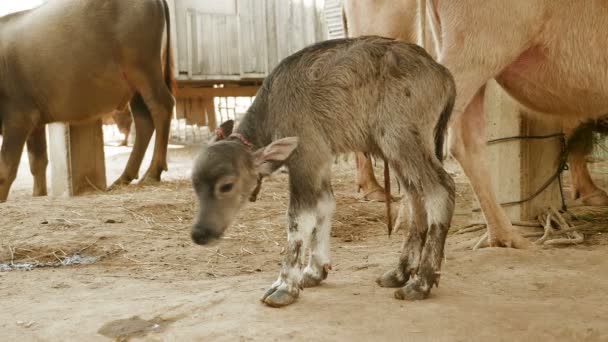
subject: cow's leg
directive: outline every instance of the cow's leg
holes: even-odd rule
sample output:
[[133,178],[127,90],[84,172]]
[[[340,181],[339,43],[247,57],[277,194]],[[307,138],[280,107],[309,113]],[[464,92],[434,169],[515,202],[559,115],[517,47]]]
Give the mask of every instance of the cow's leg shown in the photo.
[[402,200],[399,216],[407,218],[407,236],[404,242],[398,264],[396,268],[388,271],[377,279],[377,283],[382,287],[395,288],[404,286],[409,279],[411,275],[415,273],[418,267],[427,232],[427,225],[426,214],[420,192],[414,187],[408,186],[409,180],[400,179],[404,193]]
[[375,177],[371,156],[361,152],[356,152],[356,178],[358,190],[363,193],[363,198],[366,200],[384,202],[386,199],[384,190]]
[[[570,146],[568,158],[573,188],[572,195],[575,200],[580,199],[584,205],[599,206],[604,206],[608,205],[608,196],[606,192],[596,186],[593,181],[589,172],[586,158],[592,151],[593,145],[589,137],[583,137],[581,141],[574,143]],[[570,136],[573,131],[577,126],[578,122],[564,122],[563,128],[566,136]],[[591,135],[592,131],[582,133],[585,135]]]
[[2,146],[0,150],[0,202],[5,202],[7,198],[12,184],[16,178],[18,167],[25,143],[32,129],[30,125],[10,125],[5,122],[3,124],[3,137]]
[[[330,169],[331,161],[331,156],[320,163],[311,163],[312,158],[293,158],[289,163],[298,167],[289,167],[290,189],[290,200],[288,212],[288,221],[287,232],[288,238],[287,247],[281,270],[278,278],[260,299],[266,304],[273,307],[279,307],[291,304],[298,298],[299,292],[303,287],[303,268],[305,255],[311,245],[313,231],[322,223],[326,231],[319,231],[314,248],[317,253],[313,255],[314,263],[309,272],[315,275],[323,273],[319,268],[325,267],[325,264],[329,262],[329,222],[331,214],[327,204],[328,198],[327,190],[329,183],[320,178],[330,171],[318,171]],[[322,242],[327,242],[326,246],[319,245]],[[316,267],[318,261],[322,266]],[[318,213],[323,213],[320,218]],[[305,160],[309,163],[301,162]]]
[[[486,82],[497,74],[516,59],[523,52],[516,49],[499,49],[495,51],[486,49],[483,41],[474,41],[477,45],[468,47],[463,50],[454,48],[446,52],[439,58],[439,62],[449,69],[453,75],[456,86],[457,92],[449,138],[450,152],[460,164],[468,179],[479,202],[488,227],[488,241],[490,246],[525,248],[532,245],[514,230],[504,210],[499,204],[492,188],[491,173],[486,162],[487,150],[486,146],[485,123],[483,109],[483,94]],[[476,60],[480,64],[471,64],[470,60]],[[483,55],[492,52],[494,55]],[[482,55],[473,57],[476,53]],[[471,55],[463,54],[463,51]]]
[[470,182],[478,199],[488,227],[488,241],[490,246],[524,248],[531,244],[523,237],[513,230],[511,223],[503,209],[499,204],[492,188],[491,174],[486,162],[485,122],[482,108],[483,96],[483,87],[469,103],[463,113],[456,113],[450,136],[450,149],[452,154],[459,162]]
[[[156,63],[148,65],[141,65],[136,69],[128,73],[128,76],[140,94],[151,116],[156,134],[153,156],[150,165],[141,182],[153,182],[160,181],[161,172],[168,170],[167,163],[167,151],[171,118],[175,101],[169,89],[165,83],[161,70]],[[140,134],[139,133],[136,126],[136,134]]]
[[168,88],[165,84],[163,78],[159,77],[149,79],[149,86],[142,91],[142,95],[151,113],[156,133],[153,156],[150,165],[141,182],[156,182],[160,181],[161,173],[168,170],[167,159],[167,154],[171,119],[175,101]]
[[437,163],[433,166],[438,177],[429,177],[423,186],[423,197],[424,205],[427,221],[426,223],[427,229],[421,256],[415,275],[408,280],[405,286],[395,292],[396,299],[418,300],[427,298],[433,285],[438,285],[440,275],[440,271],[444,248],[448,230],[452,219],[454,209],[455,185],[452,179],[446,171]]
[[113,184],[110,189],[120,186],[130,184],[133,180],[138,178],[139,170],[150,141],[154,131],[154,126],[152,118],[149,111],[142,98],[138,93],[132,99],[130,103],[131,108],[136,131],[135,141],[125,169],[122,174]]
[[574,199],[580,199],[584,205],[595,206],[608,206],[608,196],[606,192],[595,185],[590,175],[587,164],[586,157],[589,154],[584,151],[576,150],[571,150],[568,157],[573,187],[573,195]]
[[335,207],[335,199],[331,188],[329,168],[327,168],[326,175],[323,176],[323,183],[316,209],[316,225],[313,231],[312,236],[310,255],[308,266],[304,270],[303,281],[302,283],[303,287],[311,287],[319,285],[322,281],[326,279],[331,268],[330,249],[331,225],[331,220]]
[[34,182],[33,196],[46,196],[47,194],[46,172],[48,163],[47,145],[45,131],[45,125],[41,125],[34,129],[27,140],[27,147],[30,170],[33,176]]

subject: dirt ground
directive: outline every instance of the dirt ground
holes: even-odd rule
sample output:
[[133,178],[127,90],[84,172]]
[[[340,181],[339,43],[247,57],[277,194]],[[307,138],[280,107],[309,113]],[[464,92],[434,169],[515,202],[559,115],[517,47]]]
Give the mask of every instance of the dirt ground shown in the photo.
[[[267,308],[258,301],[263,292],[277,277],[285,236],[284,228],[287,199],[286,174],[279,174],[266,181],[258,202],[249,205],[220,243],[210,247],[195,246],[188,235],[196,204],[188,179],[194,148],[174,146],[170,152],[170,172],[161,186],[131,186],[114,192],[74,198],[30,198],[31,182],[26,163],[22,163],[19,179],[7,203],[0,205],[0,263],[59,262],[76,253],[98,259],[92,264],[0,272],[0,341],[250,341],[318,340],[323,341],[522,341],[527,340],[608,341],[608,232],[588,234],[584,244],[565,248],[547,247],[525,250],[491,248],[471,251],[470,246],[483,231],[460,234],[453,233],[470,221],[471,189],[453,161],[446,164],[458,183],[457,210],[448,240],[440,287],[434,289],[428,301],[406,302],[393,299],[393,290],[378,287],[373,280],[396,263],[399,253],[401,236],[387,238],[383,204],[359,201],[355,191],[353,161],[336,164],[333,184],[338,203],[333,222],[332,245],[333,269],[323,286],[304,290],[296,304],[280,309]],[[119,174],[128,156],[129,148],[108,148],[108,174],[111,181]],[[608,227],[607,214],[586,218],[599,227]],[[605,165],[596,163],[594,174],[605,185]]]

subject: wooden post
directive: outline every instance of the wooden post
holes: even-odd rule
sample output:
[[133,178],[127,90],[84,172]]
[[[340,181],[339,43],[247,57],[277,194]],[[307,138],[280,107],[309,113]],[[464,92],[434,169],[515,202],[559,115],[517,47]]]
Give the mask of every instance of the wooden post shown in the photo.
[[102,122],[101,120],[90,123],[75,125],[59,123],[48,124],[49,148],[49,157],[51,168],[51,195],[56,196],[77,196],[96,189],[105,190],[107,186],[106,180],[103,137]]
[[[513,140],[489,145],[487,160],[489,169],[492,174],[493,187],[499,203],[517,201],[526,198],[538,190],[556,171],[559,165],[561,152],[561,142],[559,138]],[[561,124],[556,120],[552,121],[546,116],[542,117],[538,115],[524,115],[532,112],[519,104],[501,89],[495,81],[490,81],[486,87],[484,103],[484,108],[486,123],[486,133],[487,140],[516,136],[546,135],[561,132]],[[561,199],[557,179],[552,184],[533,200],[517,205],[503,207],[511,220],[534,220],[540,212],[550,206],[561,207]]]
[[208,97],[210,98],[204,98],[203,101],[203,107],[205,108],[207,125],[209,130],[213,133],[217,127],[216,118],[216,114],[214,102],[214,98],[212,97]]

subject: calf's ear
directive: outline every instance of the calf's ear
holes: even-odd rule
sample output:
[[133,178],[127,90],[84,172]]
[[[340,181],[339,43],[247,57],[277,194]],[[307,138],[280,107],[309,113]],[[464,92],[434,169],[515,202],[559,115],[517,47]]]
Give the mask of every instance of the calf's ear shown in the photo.
[[297,137],[289,137],[287,138],[283,138],[275,141],[265,147],[260,149],[254,153],[257,172],[262,176],[268,175],[280,168],[297,147],[299,140]]
[[228,120],[224,122],[215,130],[215,134],[211,136],[209,143],[211,143],[223,140],[232,134],[234,126],[234,120]]

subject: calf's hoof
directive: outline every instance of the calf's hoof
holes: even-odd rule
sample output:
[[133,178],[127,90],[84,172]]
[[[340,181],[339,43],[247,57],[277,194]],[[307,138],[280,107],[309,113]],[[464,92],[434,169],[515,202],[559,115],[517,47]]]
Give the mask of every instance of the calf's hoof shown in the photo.
[[399,288],[404,286],[408,282],[409,277],[404,274],[401,270],[397,269],[393,269],[384,273],[382,276],[378,277],[376,281],[379,286],[386,288]]
[[303,273],[302,286],[305,288],[314,287],[320,285],[322,281],[326,279],[331,268],[330,264],[326,264],[319,270],[315,270],[310,267],[306,267]]
[[290,291],[282,286],[275,287],[274,286],[267,290],[261,299],[262,302],[268,306],[277,308],[289,305],[295,302],[299,296],[299,292],[295,291]]
[[430,291],[430,286],[424,284],[419,280],[414,280],[409,282],[403,287],[395,291],[394,294],[395,298],[401,300],[409,300],[407,301],[422,300],[428,298]]

